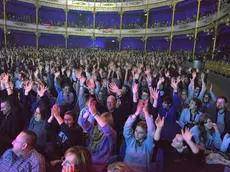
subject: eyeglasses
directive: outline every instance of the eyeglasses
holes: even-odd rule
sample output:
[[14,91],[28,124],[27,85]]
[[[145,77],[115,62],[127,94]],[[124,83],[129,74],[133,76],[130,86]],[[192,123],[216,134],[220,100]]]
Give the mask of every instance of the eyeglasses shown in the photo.
[[20,143],[27,143],[22,141],[17,141],[16,139],[14,140],[13,141],[13,142]]
[[61,158],[62,164],[62,166],[67,167],[71,166],[72,165],[68,160],[67,161],[65,157],[63,157]]

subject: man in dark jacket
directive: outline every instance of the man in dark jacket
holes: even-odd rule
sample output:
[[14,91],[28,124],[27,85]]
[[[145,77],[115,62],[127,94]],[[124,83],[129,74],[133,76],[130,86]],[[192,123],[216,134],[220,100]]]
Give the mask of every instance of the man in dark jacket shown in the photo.
[[12,146],[11,143],[14,138],[23,130],[25,121],[24,119],[23,112],[18,99],[17,97],[13,95],[13,91],[11,87],[10,86],[8,79],[8,74],[3,73],[1,77],[1,79],[2,84],[3,82],[4,88],[1,92],[1,99],[0,97],[1,102],[1,106],[0,125],[0,139],[1,137],[0,146],[0,155],[2,155],[6,150]]
[[227,98],[223,96],[219,96],[217,99],[216,106],[215,104],[212,108],[208,109],[208,113],[209,113],[211,117],[213,122],[217,124],[218,129],[221,135],[224,136],[225,133],[230,133],[230,113],[227,109],[228,102]]

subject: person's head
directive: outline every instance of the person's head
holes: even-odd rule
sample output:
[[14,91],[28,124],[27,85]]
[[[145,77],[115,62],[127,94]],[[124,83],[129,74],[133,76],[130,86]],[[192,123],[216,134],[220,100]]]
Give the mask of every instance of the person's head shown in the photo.
[[181,98],[182,100],[186,100],[188,97],[188,93],[186,89],[183,89],[181,93]]
[[141,85],[142,87],[146,87],[148,85],[147,81],[145,77],[143,77],[141,81]]
[[149,94],[149,90],[147,88],[143,88],[141,94],[141,100],[145,102],[147,99],[148,101],[148,99],[150,95]]
[[105,121],[106,121],[107,125],[108,124],[113,128],[114,127],[114,123],[112,114],[109,112],[106,112],[102,113],[100,117]]
[[48,106],[43,103],[40,103],[36,109],[34,113],[34,117],[35,121],[38,121],[45,120],[46,114],[47,108],[46,110],[47,107]]
[[181,134],[176,134],[176,135],[172,141],[171,145],[176,149],[178,150],[183,148],[184,146],[184,142],[183,138]]
[[71,89],[69,85],[67,84],[65,84],[63,88],[64,90],[64,92],[70,93]]
[[90,152],[84,147],[79,146],[75,146],[70,148],[65,152],[64,158],[63,156],[62,161],[62,170],[63,170],[69,166],[74,165],[77,172],[87,172],[91,171],[92,165],[92,158]]
[[132,172],[132,170],[128,165],[123,162],[117,162],[110,164],[108,167],[107,172]]
[[202,104],[201,100],[196,98],[194,98],[190,101],[189,106],[189,107],[191,110],[195,110],[195,111],[199,109]]
[[203,101],[204,103],[208,103],[210,99],[210,94],[206,93],[205,93],[203,97]]
[[65,112],[64,116],[64,120],[65,124],[69,126],[70,127],[72,127],[76,122],[76,113],[74,111],[70,110],[70,111]]
[[13,140],[12,144],[13,146],[12,151],[18,156],[23,155],[23,153],[28,151],[34,149],[36,142],[36,134],[32,131],[25,131],[25,130],[21,132],[15,139],[16,140]]
[[122,95],[124,95],[128,94],[130,90],[128,86],[127,85],[123,85],[122,90]]
[[147,125],[145,121],[141,121],[137,124],[134,135],[136,140],[140,142],[141,143],[144,141],[147,135]]
[[198,126],[198,128],[200,132],[199,137],[201,141],[202,141],[205,145],[208,139],[207,132],[209,132],[212,136],[215,132],[215,129],[213,127],[213,123],[209,115],[205,113],[201,115],[199,119]]
[[207,131],[207,129],[211,130],[213,127],[213,123],[209,115],[205,113],[200,116],[198,126],[200,127],[204,127]]
[[112,112],[116,107],[116,98],[112,95],[110,95],[107,99],[107,107],[110,112]]
[[194,90],[194,94],[199,94],[201,89],[200,86],[196,85]]
[[172,103],[172,98],[169,96],[165,96],[163,99],[162,103],[162,107],[165,109],[169,109],[171,107]]
[[226,109],[227,105],[228,105],[228,101],[226,97],[222,96],[219,96],[217,99],[216,106],[218,110],[222,110]]
[[98,96],[97,95],[98,101],[102,104],[106,103],[104,101],[104,96],[103,91],[99,91]]
[[11,112],[11,107],[8,101],[6,100],[1,100],[1,107],[0,107],[3,114],[3,115],[7,115],[8,114]]

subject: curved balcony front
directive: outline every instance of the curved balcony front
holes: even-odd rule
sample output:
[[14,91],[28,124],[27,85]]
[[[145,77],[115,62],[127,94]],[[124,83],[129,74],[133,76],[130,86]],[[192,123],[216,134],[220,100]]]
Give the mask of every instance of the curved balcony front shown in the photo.
[[[129,37],[145,37],[146,35],[146,30],[144,29],[121,29],[107,28],[109,29],[78,28],[68,27],[66,33],[66,29],[63,25],[63,27],[54,26],[50,26],[38,24],[38,32],[40,33],[44,33],[68,35],[88,36],[95,37],[122,37],[120,38]],[[216,14],[211,15],[206,18],[200,19],[198,27],[198,31],[201,31],[209,29],[215,27],[215,23],[217,20],[218,24],[225,23],[227,18],[229,14],[230,9],[230,5],[230,4],[222,9],[219,14],[219,18],[216,18]],[[18,30],[23,31],[36,32],[36,24],[32,24],[20,22],[10,21],[6,21],[6,26],[8,30]],[[196,26],[196,21],[193,22],[184,24],[175,25],[174,28],[173,35],[177,35],[193,33]],[[171,32],[171,26],[167,26],[169,27],[149,28],[148,29],[147,37],[160,36],[169,36]],[[4,27],[4,22],[1,18],[0,23],[0,27]]]

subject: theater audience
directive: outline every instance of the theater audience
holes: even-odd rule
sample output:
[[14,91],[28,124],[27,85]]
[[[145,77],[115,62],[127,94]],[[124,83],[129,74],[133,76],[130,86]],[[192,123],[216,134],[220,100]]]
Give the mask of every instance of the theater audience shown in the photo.
[[[42,48],[38,50],[32,47],[9,47],[6,51],[3,47],[0,51],[1,70],[0,87],[0,99],[1,103],[0,122],[0,149],[2,153],[11,147],[12,140],[24,129],[35,132],[37,136],[36,149],[46,158],[47,170],[55,170],[55,163],[59,161],[57,171],[73,171],[80,170],[78,157],[83,160],[82,172],[89,170],[92,163],[92,171],[98,171],[103,172],[110,169],[109,164],[119,161],[123,161],[134,171],[144,171],[151,170],[167,171],[171,168],[182,172],[186,168],[196,171],[199,166],[199,171],[205,171],[203,167],[205,162],[203,161],[204,151],[208,155],[214,151],[229,153],[229,140],[228,133],[230,117],[227,110],[227,99],[219,96],[215,102],[211,87],[212,102],[206,91],[206,80],[208,73],[204,70],[198,70],[182,67],[186,56],[191,56],[189,52],[179,51],[170,55],[166,52],[156,51],[144,54],[143,52],[132,50],[124,50],[117,52],[92,49],[66,49],[58,47]],[[80,145],[88,148],[88,154],[81,148],[73,148]],[[66,159],[61,167],[60,159],[64,155]],[[200,111],[209,113],[210,117],[204,117]],[[152,139],[160,131],[159,138]],[[212,125],[211,120],[217,123]],[[195,150],[199,147],[199,153]],[[224,138],[222,142],[220,135]],[[180,128],[185,128],[182,132]],[[192,128],[190,132],[187,128]],[[192,134],[195,141],[193,143]]]

